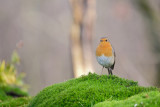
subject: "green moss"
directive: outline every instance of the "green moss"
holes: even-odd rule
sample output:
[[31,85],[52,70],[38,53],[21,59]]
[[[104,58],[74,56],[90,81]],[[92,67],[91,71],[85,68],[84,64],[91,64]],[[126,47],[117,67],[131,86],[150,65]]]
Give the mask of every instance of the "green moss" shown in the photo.
[[112,76],[102,75],[100,76],[96,74],[93,74],[89,73],[89,75],[80,77],[81,78],[74,79],[61,83],[50,86],[41,91],[31,102],[29,105],[29,107],[41,106],[60,106],[73,107],[82,106],[86,107],[88,106],[92,106],[100,102],[106,101],[106,100],[110,101],[115,100],[123,100],[129,97],[142,92],[147,92],[153,90],[158,90],[155,88],[151,87],[147,88],[139,86],[138,87],[138,83],[133,81],[120,78],[116,76]]
[[19,97],[28,96],[28,93],[22,90],[17,86],[12,86],[9,85],[5,86],[0,86],[0,90],[2,90],[9,96],[15,97]]
[[25,92],[20,89],[20,88],[12,86],[0,86],[0,107],[10,107],[10,106],[12,107],[23,106],[27,104],[29,104],[27,103],[31,100],[30,99],[29,97],[21,97],[24,96],[28,96],[28,93]]
[[23,97],[28,96],[28,93],[23,91],[18,87],[16,86],[0,86],[0,99],[1,101],[8,100],[11,98],[16,97]]
[[26,107],[31,99],[31,97],[20,97],[18,98],[13,98],[3,101],[0,102],[0,107],[17,107],[21,106],[22,107]]
[[0,102],[6,100],[10,98],[11,97],[7,96],[5,92],[1,89],[0,90]]
[[105,101],[101,103],[96,104],[95,107],[135,107],[133,106],[140,107],[159,107],[160,105],[160,92],[158,91],[152,91],[148,92],[145,92],[131,97],[125,100],[115,101],[116,100],[110,101]]

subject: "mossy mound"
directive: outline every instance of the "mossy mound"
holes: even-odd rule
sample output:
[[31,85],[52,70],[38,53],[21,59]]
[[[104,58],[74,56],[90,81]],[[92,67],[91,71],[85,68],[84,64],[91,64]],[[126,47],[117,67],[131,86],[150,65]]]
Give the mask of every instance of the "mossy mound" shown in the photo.
[[11,98],[20,97],[24,97],[28,96],[28,93],[23,91],[18,87],[14,86],[0,86],[0,100],[3,101]]
[[28,93],[23,91],[19,88],[15,86],[0,86],[0,107],[10,107],[25,106],[29,102],[31,98],[29,96],[28,98]]
[[106,101],[96,104],[95,107],[159,107],[160,105],[160,92],[158,91],[152,91],[148,92],[145,92],[131,97],[125,100],[115,101],[116,100],[110,101]]
[[147,92],[153,90],[158,90],[155,88],[151,87],[147,88],[139,86],[138,87],[138,83],[131,80],[129,80],[123,79],[113,75],[113,76],[102,75],[100,76],[96,74],[91,74],[90,72],[87,76],[83,76],[79,78],[70,80],[62,83],[56,84],[53,85],[48,87],[43,90],[33,99],[29,105],[29,107],[43,106],[41,107],[47,106],[72,107],[82,106],[86,107],[88,106],[92,106],[100,102],[102,102],[108,100],[123,100],[129,97],[142,92]]
[[18,98],[11,98],[4,101],[0,101],[0,107],[26,107],[30,101],[31,99],[31,97],[20,97]]

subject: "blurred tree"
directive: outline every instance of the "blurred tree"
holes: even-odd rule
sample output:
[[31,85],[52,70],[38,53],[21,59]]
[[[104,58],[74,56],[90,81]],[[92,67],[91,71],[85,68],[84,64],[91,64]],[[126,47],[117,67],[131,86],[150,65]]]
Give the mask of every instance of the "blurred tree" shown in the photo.
[[134,0],[135,3],[138,8],[143,15],[147,22],[146,25],[147,23],[147,27],[149,30],[149,41],[151,44],[153,48],[153,52],[155,53],[155,56],[157,60],[157,66],[156,64],[157,72],[157,80],[156,85],[159,86],[160,86],[160,31],[159,33],[160,29],[160,16],[159,14],[150,3],[152,1],[144,0]]
[[92,56],[91,49],[92,51],[91,45],[92,41],[93,29],[95,20],[95,16],[96,12],[95,11],[95,7],[96,3],[95,0],[70,0],[71,6],[72,6],[73,16],[73,21],[71,31],[71,49],[72,57],[73,69],[75,77],[78,77],[89,72],[94,72],[92,62]]

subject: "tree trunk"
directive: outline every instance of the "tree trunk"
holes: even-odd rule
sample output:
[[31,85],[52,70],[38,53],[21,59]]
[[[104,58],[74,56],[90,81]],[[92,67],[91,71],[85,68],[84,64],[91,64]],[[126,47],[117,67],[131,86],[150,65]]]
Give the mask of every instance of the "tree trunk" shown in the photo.
[[91,46],[92,40],[94,23],[95,19],[95,4],[96,6],[95,0],[70,0],[71,5],[72,7],[73,17],[73,21],[71,31],[71,49],[73,68],[75,78],[85,74],[88,74],[88,72],[94,72],[93,66],[92,63],[92,50]]

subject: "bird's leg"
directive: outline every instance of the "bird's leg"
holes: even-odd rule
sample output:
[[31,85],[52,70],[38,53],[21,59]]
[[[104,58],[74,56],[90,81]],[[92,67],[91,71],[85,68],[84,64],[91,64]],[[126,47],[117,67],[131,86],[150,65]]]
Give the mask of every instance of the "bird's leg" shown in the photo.
[[112,76],[112,69],[110,69],[110,73]]
[[110,68],[108,68],[108,74],[111,75],[112,75],[112,69]]
[[103,71],[104,66],[102,67],[101,76]]
[[110,75],[110,71],[108,67],[108,75]]

